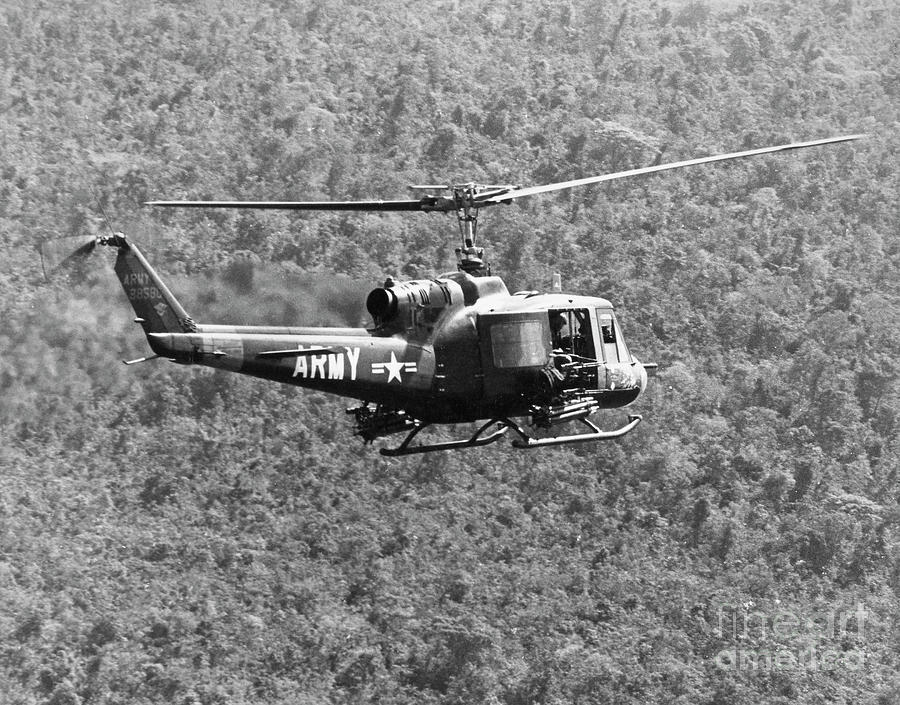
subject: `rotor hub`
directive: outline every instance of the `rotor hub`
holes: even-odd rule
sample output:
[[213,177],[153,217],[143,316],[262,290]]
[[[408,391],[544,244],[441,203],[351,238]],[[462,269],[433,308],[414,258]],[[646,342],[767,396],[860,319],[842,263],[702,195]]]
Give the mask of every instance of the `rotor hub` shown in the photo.
[[414,185],[410,188],[417,189],[450,191],[450,196],[433,196],[427,210],[446,212],[455,211],[458,222],[461,240],[461,247],[456,248],[458,269],[473,276],[490,275],[490,267],[484,262],[484,248],[477,246],[477,237],[478,215],[480,208],[495,205],[496,201],[488,200],[518,188],[514,185],[478,184],[474,182],[444,186],[422,186]]

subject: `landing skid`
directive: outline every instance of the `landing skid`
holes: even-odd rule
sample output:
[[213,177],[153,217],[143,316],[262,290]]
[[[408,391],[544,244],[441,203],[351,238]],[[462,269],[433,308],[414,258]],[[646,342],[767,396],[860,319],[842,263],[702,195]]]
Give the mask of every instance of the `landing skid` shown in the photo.
[[[397,448],[381,448],[380,453],[386,456],[393,457],[438,451],[463,449],[488,445],[497,441],[511,429],[520,437],[511,442],[515,448],[525,449],[584,442],[616,439],[625,435],[635,428],[642,420],[641,415],[629,415],[627,424],[613,431],[603,431],[595,424],[586,418],[575,419],[589,428],[589,432],[585,433],[543,438],[536,438],[528,434],[520,425],[508,418],[495,418],[484,424],[469,438],[453,441],[411,446],[410,444],[419,433],[430,425],[425,423],[418,425],[410,431],[402,443]],[[495,431],[487,435],[483,435],[494,424],[501,426]]]
[[510,427],[521,437],[513,441],[512,445],[517,448],[528,449],[550,446],[593,441],[611,440],[624,436],[636,427],[643,420],[641,415],[629,415],[627,424],[617,429],[610,431],[604,431],[587,418],[581,418],[576,420],[589,428],[591,432],[585,433],[543,438],[537,438],[530,436],[518,425],[509,420]]
[[[492,419],[480,427],[470,438],[461,440],[414,446],[409,445],[418,433],[429,426],[430,424],[417,425],[397,448],[383,448],[379,450],[382,455],[392,457],[445,450],[454,450],[488,445],[500,439],[508,430],[511,422],[505,419]],[[494,423],[502,424],[500,429],[486,436],[481,435]]]

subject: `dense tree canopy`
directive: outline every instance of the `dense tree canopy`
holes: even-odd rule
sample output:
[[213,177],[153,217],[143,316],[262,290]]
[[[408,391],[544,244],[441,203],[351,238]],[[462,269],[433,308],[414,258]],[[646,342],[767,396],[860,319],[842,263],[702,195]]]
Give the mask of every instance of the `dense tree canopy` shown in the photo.
[[[257,0],[246,2],[4,1],[0,11],[0,484],[0,680],[10,703],[500,702],[745,703],[896,702],[898,657],[900,404],[899,51],[900,11],[892,0],[815,0],[809,3],[653,0],[458,2]],[[451,270],[455,223],[442,216],[156,212],[140,206],[151,198],[403,198],[408,183],[466,181],[539,184],[713,153],[852,132],[870,133],[864,142],[688,170],[539,197],[486,212],[481,227],[493,266],[512,289],[546,288],[557,270],[570,291],[608,297],[617,306],[632,350],[662,368],[640,406],[646,422],[622,442],[523,453],[504,446],[391,461],[351,439],[340,399],[215,372],[153,363],[125,369],[117,359],[142,355],[143,343],[103,252],[63,280],[44,281],[34,246],[44,237],[106,232],[102,213],[141,244],[195,317],[210,322],[358,324],[368,282]]]

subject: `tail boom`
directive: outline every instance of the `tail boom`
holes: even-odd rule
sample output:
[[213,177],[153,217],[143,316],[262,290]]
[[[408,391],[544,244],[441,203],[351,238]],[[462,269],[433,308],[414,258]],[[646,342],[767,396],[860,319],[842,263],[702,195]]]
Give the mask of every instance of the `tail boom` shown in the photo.
[[151,333],[147,337],[155,354],[182,364],[198,364],[360,399],[385,400],[408,394],[430,394],[433,386],[435,364],[433,347],[410,344],[402,339],[372,337],[363,330],[361,335],[285,335],[230,333]]

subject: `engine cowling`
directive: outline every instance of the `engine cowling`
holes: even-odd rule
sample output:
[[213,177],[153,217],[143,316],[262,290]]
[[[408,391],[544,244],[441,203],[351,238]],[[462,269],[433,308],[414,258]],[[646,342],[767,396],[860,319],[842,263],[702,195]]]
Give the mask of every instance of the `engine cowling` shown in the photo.
[[420,323],[413,314],[417,310],[426,314],[420,318],[431,320],[450,301],[451,296],[448,283],[437,281],[410,281],[396,284],[389,279],[384,286],[372,290],[367,296],[366,307],[377,327],[394,328],[403,328]]

